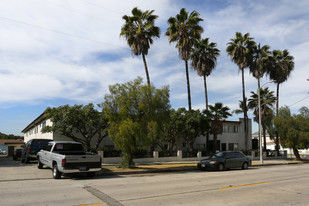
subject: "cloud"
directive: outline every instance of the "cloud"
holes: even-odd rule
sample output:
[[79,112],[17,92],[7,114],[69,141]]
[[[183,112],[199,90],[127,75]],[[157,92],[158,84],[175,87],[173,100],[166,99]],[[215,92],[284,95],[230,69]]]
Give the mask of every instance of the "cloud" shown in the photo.
[[[172,105],[176,107],[187,107],[187,89],[184,62],[179,59],[178,52],[174,44],[169,44],[167,38],[164,34],[167,27],[167,19],[171,16],[175,16],[183,6],[189,11],[197,10],[205,20],[202,24],[205,30],[203,37],[210,37],[211,41],[217,42],[221,55],[218,59],[217,66],[213,72],[207,79],[209,102],[222,102],[232,108],[238,107],[238,100],[242,99],[241,92],[241,75],[236,64],[232,63],[225,51],[227,42],[235,36],[235,32],[249,33],[258,42],[270,45],[272,49],[288,49],[295,58],[295,69],[287,82],[280,86],[280,103],[290,105],[304,97],[308,91],[308,83],[304,79],[309,78],[307,61],[309,41],[308,2],[304,1],[293,2],[289,1],[231,1],[220,3],[211,1],[198,3],[194,2],[189,3],[176,1],[120,1],[95,1],[71,0],[66,1],[34,0],[21,3],[17,0],[12,0],[2,4],[0,10],[1,16],[12,19],[10,20],[0,19],[1,32],[0,37],[0,105],[33,103],[48,99],[62,98],[83,103],[103,101],[103,97],[108,91],[108,85],[134,80],[138,76],[145,78],[144,66],[140,56],[133,56],[125,40],[119,37],[120,29],[124,22],[121,17],[125,14],[130,15],[132,8],[136,6],[143,10],[154,10],[159,17],[156,23],[161,29],[161,35],[160,39],[155,39],[146,58],[148,64],[151,82],[158,87],[169,84]],[[192,103],[197,109],[204,104],[204,93],[203,78],[198,76],[195,71],[190,69],[190,76]],[[250,91],[256,91],[257,81],[246,71],[245,75],[246,95],[250,96]],[[270,88],[276,90],[275,85],[269,84]],[[266,83],[269,79],[265,77],[261,80]],[[13,19],[23,24],[11,21]]]

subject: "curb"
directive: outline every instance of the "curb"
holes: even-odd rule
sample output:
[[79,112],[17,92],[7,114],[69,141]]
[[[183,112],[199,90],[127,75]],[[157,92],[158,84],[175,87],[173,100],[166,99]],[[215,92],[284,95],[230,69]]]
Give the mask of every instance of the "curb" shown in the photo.
[[[155,169],[139,171],[122,171],[124,172],[118,171],[114,171],[116,172],[110,171],[102,171],[97,174],[99,176],[107,176],[126,175],[133,175],[142,174],[159,173],[163,173],[180,172],[199,171],[197,167],[190,167],[188,168],[183,168],[159,169]],[[252,165],[249,167],[263,167],[267,166],[284,165],[306,164],[308,164],[309,162],[309,161],[304,161],[300,162],[300,161],[298,162],[289,162],[277,163],[259,164]]]

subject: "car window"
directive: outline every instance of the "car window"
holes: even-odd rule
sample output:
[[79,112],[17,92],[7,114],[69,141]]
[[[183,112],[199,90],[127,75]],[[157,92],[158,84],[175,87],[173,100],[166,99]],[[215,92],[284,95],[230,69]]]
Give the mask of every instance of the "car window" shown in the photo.
[[54,151],[83,151],[83,146],[80,144],[63,143],[62,143],[57,143],[54,148]]
[[227,155],[231,158],[237,158],[237,153],[233,152],[232,152]]
[[241,153],[238,152],[236,153],[235,154],[237,158],[241,158],[245,156]]
[[52,140],[36,140],[38,141],[33,141],[32,146],[34,147],[41,148],[45,147],[48,143],[49,142]]
[[44,148],[44,150],[48,151],[52,151],[51,150],[53,144],[52,143],[48,143]]
[[211,157],[213,158],[220,157],[224,157],[226,155],[222,152],[220,152],[216,153],[216,154]]

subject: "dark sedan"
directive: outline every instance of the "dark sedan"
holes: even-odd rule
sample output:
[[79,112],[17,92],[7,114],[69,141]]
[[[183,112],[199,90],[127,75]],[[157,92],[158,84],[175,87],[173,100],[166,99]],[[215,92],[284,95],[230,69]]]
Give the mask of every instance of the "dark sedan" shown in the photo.
[[13,160],[16,160],[21,158],[22,150],[24,149],[16,149],[14,152],[13,156]]
[[240,152],[232,151],[234,152],[219,152],[212,156],[207,159],[201,160],[197,165],[198,168],[204,170],[217,170],[222,171],[226,169],[233,168],[237,168],[248,169],[248,168],[252,163],[251,159]]

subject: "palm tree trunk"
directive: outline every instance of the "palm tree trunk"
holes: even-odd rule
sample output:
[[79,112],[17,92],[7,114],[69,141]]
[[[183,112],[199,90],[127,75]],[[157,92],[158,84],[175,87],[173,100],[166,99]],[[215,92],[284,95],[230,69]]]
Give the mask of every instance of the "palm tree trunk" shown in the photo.
[[189,111],[191,111],[191,101],[190,86],[189,74],[188,69],[188,62],[189,61],[185,60],[186,72],[187,86],[188,97],[188,101]]
[[266,140],[266,131],[263,125],[263,134],[264,148],[265,153],[267,149]]
[[213,154],[215,154],[217,149],[217,134],[213,134],[213,151],[212,149]]
[[[279,112],[279,83],[277,83],[277,94],[276,109],[276,116],[278,116]],[[276,139],[276,151],[278,157],[279,155],[279,136],[277,131],[275,131]]]
[[142,52],[142,56],[144,64],[146,75],[148,86],[150,86],[150,81],[148,69],[146,59],[144,54]]
[[240,68],[242,72],[242,90],[243,94],[244,110],[244,150],[246,153],[247,149],[247,145],[248,127],[247,123],[248,124],[247,110],[247,106],[245,92],[244,74],[244,68]]
[[205,96],[206,106],[206,110],[208,110],[208,100],[207,89],[206,76],[205,74],[204,76],[204,82]]

